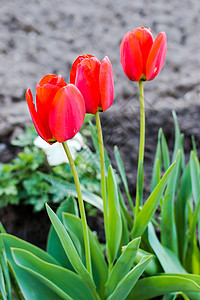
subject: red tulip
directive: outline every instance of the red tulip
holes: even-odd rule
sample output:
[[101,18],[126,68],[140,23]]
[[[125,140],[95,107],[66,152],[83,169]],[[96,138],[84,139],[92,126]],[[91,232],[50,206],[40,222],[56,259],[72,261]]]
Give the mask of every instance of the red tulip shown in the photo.
[[86,107],[86,113],[94,114],[98,111],[104,111],[108,109],[112,105],[114,98],[114,87],[113,72],[111,63],[108,57],[105,57],[101,62],[95,57],[91,55],[87,54],[78,57],[73,63],[70,75],[70,83],[75,84],[82,94],[84,98]]
[[120,56],[121,62],[124,72],[129,79],[135,81],[147,80],[151,80],[155,78],[159,73],[163,67],[166,55],[167,46],[166,41],[166,36],[165,32],[160,32],[154,41],[153,36],[150,29],[142,27],[134,29],[132,32],[127,32],[122,40],[120,47]]
[[51,144],[57,141],[61,143],[65,141],[74,137],[74,136],[80,129],[84,120],[85,114],[85,105],[83,97],[80,92],[75,86],[71,84],[67,85],[61,75],[58,76],[49,74],[44,77],[36,87],[36,108],[33,102],[33,98],[30,88],[26,92],[26,98],[32,119],[35,127],[40,137],[50,144]]

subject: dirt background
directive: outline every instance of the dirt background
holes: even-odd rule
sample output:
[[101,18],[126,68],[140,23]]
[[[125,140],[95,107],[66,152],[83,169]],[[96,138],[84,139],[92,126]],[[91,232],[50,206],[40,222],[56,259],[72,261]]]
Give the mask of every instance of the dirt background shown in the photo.
[[[135,194],[135,189],[139,131],[139,111],[138,88],[137,83],[131,82],[124,75],[120,62],[119,46],[124,35],[127,31],[139,26],[151,27],[154,37],[161,31],[166,31],[168,48],[166,62],[163,70],[154,81],[145,83],[146,127],[145,172],[145,195],[148,195],[150,183],[150,175],[152,168],[158,129],[162,127],[169,143],[172,147],[174,136],[174,129],[171,111],[176,110],[181,129],[185,136],[185,147],[187,155],[191,149],[191,134],[195,135],[198,149],[200,149],[200,50],[200,4],[199,0],[163,0],[157,1],[142,0],[138,1],[122,0],[113,1],[109,0],[69,0],[65,1],[57,0],[28,1],[22,0],[0,0],[0,162],[8,162],[14,156],[14,150],[10,145],[10,140],[21,132],[31,122],[24,96],[26,88],[31,88],[35,94],[35,86],[44,75],[48,73],[62,74],[64,78],[68,83],[71,65],[78,55],[89,53],[95,55],[101,60],[105,55],[109,56],[113,66],[115,83],[115,101],[113,106],[101,116],[103,127],[105,144],[111,157],[113,157],[113,146],[117,144],[124,161],[132,196]],[[4,223],[10,232],[18,227],[19,235],[31,240],[32,236],[24,232],[24,228],[18,220],[16,214],[12,212],[12,218],[3,210],[1,214]],[[38,215],[35,222],[30,221],[37,232],[37,225],[42,218]],[[30,215],[19,208],[23,215]],[[33,241],[39,244],[38,237]]]

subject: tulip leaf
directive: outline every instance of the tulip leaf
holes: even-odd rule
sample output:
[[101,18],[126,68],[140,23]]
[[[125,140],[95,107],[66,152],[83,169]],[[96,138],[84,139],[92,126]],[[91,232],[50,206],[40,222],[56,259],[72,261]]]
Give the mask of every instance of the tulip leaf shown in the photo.
[[[52,225],[51,227],[48,235],[47,246],[47,252],[51,255],[64,267],[71,270],[74,270],[64,250],[56,232]],[[68,200],[63,201],[57,210],[56,214],[61,221],[62,219],[62,213],[64,212],[68,212],[73,214],[78,215],[78,212],[77,203],[72,196],[71,196],[66,199]]]
[[0,294],[3,300],[7,300],[6,291],[4,278],[3,271],[0,263]]
[[127,298],[127,300],[137,299],[144,300],[152,299],[152,298],[176,292],[184,292],[187,296],[191,295],[191,293],[195,293],[193,298],[188,298],[194,300],[199,300],[200,286],[199,284],[189,278],[185,278],[181,275],[177,274],[169,275],[165,275],[155,276],[144,278],[140,280],[139,280],[131,291]]
[[108,258],[109,264],[112,264],[116,257],[120,245],[122,230],[122,222],[121,217],[119,200],[118,193],[118,188],[115,180],[115,176],[112,168],[110,164],[108,171],[107,184],[108,206],[108,216],[107,214],[108,222],[108,229],[107,244]]
[[106,284],[106,294],[107,296],[111,294],[114,290],[120,281],[123,279],[133,266],[134,261],[138,250],[141,239],[142,238],[137,238],[135,239],[128,243],[129,244],[123,248],[125,248],[120,256],[116,262],[109,276],[108,280]]
[[191,216],[190,220],[191,224],[190,226],[189,247],[187,258],[188,263],[187,264],[189,271],[196,274],[200,274],[200,251],[197,245],[197,240],[195,236],[196,232],[196,226],[197,224],[200,211],[200,195],[199,197],[199,201],[195,208],[193,216]]
[[132,210],[133,211],[134,209],[133,202],[131,198],[128,186],[126,175],[122,159],[121,157],[117,146],[115,146],[114,149],[114,154],[118,169],[122,180],[127,197],[127,198],[129,202],[130,207]]
[[[103,296],[105,287],[105,283],[107,279],[107,265],[105,261],[104,256],[101,250],[100,245],[97,239],[89,229],[89,235],[91,254],[91,259],[93,276],[95,284],[97,288],[97,292],[101,295]],[[74,237],[76,237],[79,243],[83,253],[83,257],[85,257],[84,236],[83,237],[82,223],[80,218],[74,215],[67,213],[63,213],[63,221],[64,225],[66,228],[72,239],[74,242]]]
[[169,249],[163,246],[159,241],[157,237],[153,226],[151,222],[148,225],[148,235],[150,244],[157,257],[161,264],[163,268],[166,273],[186,273],[186,272],[182,266],[177,256]]
[[10,269],[25,299],[34,300],[42,299],[55,300],[59,300],[64,298],[61,298],[47,287],[42,284],[39,280],[29,273],[18,266],[13,259],[10,248],[13,247],[19,248],[30,252],[34,255],[46,262],[56,265],[60,264],[52,257],[49,254],[37,247],[20,239],[8,234],[0,234],[3,240],[5,247],[6,254]]
[[[77,198],[77,193],[76,189],[75,184],[69,183],[59,178],[59,179],[51,175],[41,174],[41,175],[45,180],[49,182],[53,185],[54,189],[58,189],[58,191],[63,193],[63,195],[67,196],[71,195]],[[102,199],[98,196],[83,189],[82,190],[82,194],[83,200],[89,203],[97,208],[102,211],[103,211],[103,203]]]
[[128,227],[127,220],[124,213],[123,209],[121,207],[120,205],[120,210],[122,225],[122,231],[120,245],[117,256],[117,260],[118,258],[121,254],[121,250],[123,246],[128,244],[130,240],[130,233]]
[[134,225],[132,232],[131,231],[132,238],[135,238],[142,235],[146,228],[157,207],[162,196],[164,190],[166,186],[171,175],[171,173],[176,163],[174,162],[168,169],[163,176],[151,194],[138,214],[136,219]]
[[[141,259],[141,260],[126,276],[122,278],[122,279],[117,286],[114,291],[108,298],[108,300],[125,300],[130,292],[133,288],[137,281],[144,271],[151,259],[151,256],[146,256]],[[131,298],[134,299],[141,299],[139,298]]]
[[175,129],[175,140],[173,154],[172,158],[172,162],[174,162],[177,155],[179,149],[181,150],[182,158],[181,165],[182,163],[182,169],[184,169],[184,163],[185,165],[184,158],[183,141],[183,135],[181,135],[181,134],[176,113],[174,112],[176,111],[172,111],[173,119],[174,119]]
[[51,264],[44,261],[40,259],[31,253],[25,250],[21,249],[13,248],[12,250],[12,254],[16,264],[34,276],[46,286],[54,292],[64,299],[94,299],[89,288],[86,284],[81,278],[80,276],[73,272],[62,267]]
[[92,292],[96,293],[95,290],[95,286],[91,276],[85,267],[81,260],[73,243],[66,229],[57,216],[47,204],[46,203],[47,212],[54,228],[67,255],[72,265],[76,271],[82,278],[85,281],[92,291]]
[[[197,206],[200,201],[200,167],[199,163],[198,158],[194,151],[191,151],[190,158],[190,169],[191,177],[192,193],[196,207]],[[200,212],[199,210],[198,219],[198,235],[199,245],[200,243]]]
[[178,247],[179,253],[179,258],[182,263],[185,261],[185,257],[188,243],[188,238],[186,233],[187,231],[187,224],[188,220],[187,211],[187,203],[191,196],[191,187],[190,168],[190,164],[188,163],[184,170],[181,178],[176,200],[175,203],[175,216],[177,232]]
[[151,190],[152,192],[158,183],[160,179],[161,175],[162,158],[161,153],[161,134],[162,130],[160,129],[158,133],[158,140],[156,150],[154,161],[153,169],[152,174]]
[[154,255],[153,254],[141,249],[137,249],[139,250],[137,251],[134,263],[136,265],[141,260],[143,256],[150,256],[151,254],[152,258],[151,261],[149,263],[146,268],[144,272],[145,274],[153,276],[153,275],[157,275],[157,274],[162,272],[163,270],[156,256]]
[[177,235],[176,227],[175,222],[174,208],[175,196],[176,187],[179,175],[180,164],[181,158],[181,154],[180,149],[177,153],[176,160],[176,164],[172,172],[166,189],[165,194],[163,198],[161,212],[161,239],[162,245],[167,247],[173,251],[174,253],[178,254]]
[[169,168],[170,164],[170,160],[169,151],[165,137],[163,132],[161,129],[161,140],[162,154],[164,166],[165,171]]
[[133,227],[133,221],[129,213],[127,208],[122,194],[118,186],[118,191],[119,201],[121,209],[123,212],[128,224],[130,229]]
[[4,294],[7,294],[7,298],[6,299],[10,300],[12,299],[11,292],[11,285],[9,272],[7,260],[5,248],[3,240],[1,236],[0,237],[0,290],[4,298]]

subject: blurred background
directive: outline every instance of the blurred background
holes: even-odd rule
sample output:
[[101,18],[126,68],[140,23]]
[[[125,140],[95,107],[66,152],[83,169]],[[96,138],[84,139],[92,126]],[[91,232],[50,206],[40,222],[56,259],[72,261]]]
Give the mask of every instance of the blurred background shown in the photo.
[[0,0],[0,162],[8,162],[16,154],[14,149],[9,142],[25,129],[31,122],[24,95],[27,88],[31,88],[35,95],[35,86],[46,73],[62,74],[66,82],[69,82],[69,75],[72,63],[80,55],[88,53],[97,56],[101,61],[106,54],[112,62],[115,82],[115,101],[113,106],[101,116],[103,127],[105,144],[109,154],[113,157],[113,146],[117,144],[123,159],[132,195],[135,191],[139,130],[139,108],[138,87],[137,83],[129,81],[124,75],[120,62],[120,42],[126,32],[140,26],[150,27],[155,38],[160,31],[166,31],[168,48],[166,62],[162,71],[152,82],[145,83],[146,127],[145,172],[145,191],[148,192],[159,127],[163,128],[167,141],[173,145],[174,133],[174,125],[171,111],[176,110],[181,130],[185,136],[185,143],[186,155],[191,149],[191,135],[195,135],[197,146],[200,150],[200,5],[199,0],[142,0],[138,1],[122,0],[65,0],[39,0]]

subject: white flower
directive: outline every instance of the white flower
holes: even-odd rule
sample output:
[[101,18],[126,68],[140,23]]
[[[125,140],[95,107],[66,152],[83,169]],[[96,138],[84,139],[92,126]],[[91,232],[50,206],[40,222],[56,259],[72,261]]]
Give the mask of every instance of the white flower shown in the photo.
[[[57,142],[52,145],[50,145],[39,136],[34,140],[34,145],[39,148],[41,148],[44,152],[47,158],[47,160],[50,166],[54,166],[59,165],[63,163],[68,163],[68,159],[64,150],[62,144]],[[82,147],[86,147],[81,134],[77,133],[72,139],[67,142],[69,148],[72,156],[74,160],[76,156],[77,151],[80,151]]]

